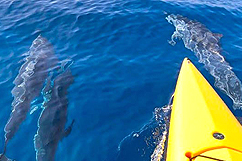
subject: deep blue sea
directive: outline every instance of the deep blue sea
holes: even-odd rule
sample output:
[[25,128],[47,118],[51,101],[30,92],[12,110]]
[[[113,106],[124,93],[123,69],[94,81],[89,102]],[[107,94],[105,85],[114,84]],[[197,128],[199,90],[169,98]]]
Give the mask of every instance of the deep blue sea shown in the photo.
[[[55,157],[55,161],[148,161],[155,148],[155,144],[152,139],[155,125],[153,118],[155,108],[166,105],[174,90],[179,70],[183,59],[188,56],[212,85],[236,116],[242,116],[241,110],[234,110],[230,98],[214,86],[214,79],[198,60],[194,53],[186,48],[182,41],[177,40],[177,44],[173,46],[168,43],[175,28],[166,21],[164,12],[181,15],[200,22],[213,32],[222,34],[221,45],[224,57],[240,80],[242,79],[242,3],[234,0],[228,2],[220,0],[211,1],[205,0],[192,0],[188,1],[178,0],[58,0],[0,0],[0,106],[0,152],[3,152],[4,140],[4,128],[10,115],[13,98],[11,91],[14,87],[13,81],[18,74],[26,54],[35,38],[40,35],[46,38],[53,46],[55,54],[61,61],[70,60],[74,61],[70,68],[74,77],[74,82],[68,90],[68,100],[69,100],[67,125],[75,118],[75,123],[70,135],[59,142]],[[38,97],[36,102],[31,105],[40,107],[34,112],[29,113],[13,139],[9,141],[6,154],[10,158],[19,161],[35,161],[34,136],[38,128],[37,124],[42,108]]]

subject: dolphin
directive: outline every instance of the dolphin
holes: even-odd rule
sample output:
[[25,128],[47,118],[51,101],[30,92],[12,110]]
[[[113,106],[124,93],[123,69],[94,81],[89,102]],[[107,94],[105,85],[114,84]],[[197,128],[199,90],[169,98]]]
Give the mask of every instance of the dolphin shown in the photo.
[[12,110],[8,121],[4,128],[5,134],[5,142],[3,154],[2,156],[5,154],[8,141],[14,136],[22,122],[24,121],[28,112],[30,108],[31,102],[39,95],[45,81],[48,75],[49,71],[55,68],[58,61],[54,55],[53,47],[47,40],[41,36],[38,36],[33,42],[28,52],[23,64],[20,69],[18,74],[13,82],[15,86],[14,87],[11,92],[14,98],[12,105]]
[[183,40],[185,47],[195,53],[198,58],[200,63],[203,63],[205,67],[215,79],[215,86],[223,92],[232,99],[234,109],[242,109],[242,93],[241,82],[232,70],[232,68],[229,63],[225,61],[224,57],[221,55],[222,51],[220,40],[223,34],[214,33],[209,30],[206,26],[199,22],[194,20],[191,20],[183,16],[179,15],[169,14],[171,15],[167,15],[166,20],[175,27],[175,31],[171,37],[171,41],[167,41],[174,46],[176,43],[174,39],[178,38]]
[[38,128],[37,133],[34,138],[34,142],[36,154],[36,161],[54,161],[56,149],[57,149],[58,143],[64,137],[70,134],[72,127],[74,123],[74,119],[70,125],[65,131],[65,127],[67,120],[67,110],[68,104],[67,93],[68,87],[72,84],[74,79],[69,68],[59,75],[57,75],[53,82],[49,81],[43,91],[45,99],[43,106],[44,108],[39,118],[38,123]]
[[12,160],[8,158],[4,155],[1,154],[1,156],[0,161],[14,161],[16,160]]

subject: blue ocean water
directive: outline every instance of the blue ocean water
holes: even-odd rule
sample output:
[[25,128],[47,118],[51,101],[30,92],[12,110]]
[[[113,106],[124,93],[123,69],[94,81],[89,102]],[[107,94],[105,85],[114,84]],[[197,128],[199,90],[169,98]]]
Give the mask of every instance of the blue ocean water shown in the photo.
[[[38,1],[30,0],[1,0],[0,5],[0,89],[1,93],[0,106],[0,151],[3,152],[4,140],[4,127],[10,115],[13,98],[11,92],[14,86],[13,82],[23,62],[24,55],[29,49],[34,39],[40,34],[47,39],[53,45],[56,56],[63,61],[69,59],[73,61],[71,69],[75,79],[68,91],[69,106],[68,111],[68,124],[74,119],[76,120],[70,135],[60,142],[56,154],[56,160],[70,161],[119,161],[148,160],[156,147],[152,140],[155,124],[152,120],[155,107],[161,107],[167,103],[174,90],[176,81],[181,63],[184,57],[189,57],[213,86],[214,79],[190,50],[186,49],[182,41],[178,41],[176,46],[172,46],[168,42],[175,28],[166,21],[164,12],[183,15],[190,19],[194,19],[206,25],[208,29],[215,33],[223,34],[221,41],[223,55],[232,67],[238,78],[242,81],[242,55],[242,3],[235,1],[228,3],[219,0],[211,2],[204,0],[189,1],[135,0],[113,0],[109,1],[103,0],[77,0],[73,1],[65,0],[42,0]],[[35,161],[35,152],[33,140],[37,130],[37,122],[42,109],[40,108],[32,114],[29,114],[12,140],[8,144],[6,156],[19,161]],[[242,115],[241,110],[234,110],[230,98],[216,88],[215,89],[237,117]],[[41,106],[41,100],[33,103],[37,106]]]

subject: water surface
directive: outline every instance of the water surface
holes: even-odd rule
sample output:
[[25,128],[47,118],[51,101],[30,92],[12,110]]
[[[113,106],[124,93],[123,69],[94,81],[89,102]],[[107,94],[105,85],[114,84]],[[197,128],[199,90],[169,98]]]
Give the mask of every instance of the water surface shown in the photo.
[[[192,51],[186,49],[182,41],[178,41],[174,47],[167,42],[174,31],[174,27],[166,21],[164,11],[168,13],[179,14],[202,23],[212,32],[223,34],[221,45],[226,59],[239,79],[242,79],[242,66],[241,61],[242,41],[242,4],[234,1],[227,3],[216,1],[212,3],[208,1],[160,1],[114,0],[108,1],[104,0],[70,1],[50,0],[40,1],[26,0],[20,1],[16,0],[10,1],[2,0],[0,4],[0,41],[1,45],[0,56],[0,89],[1,93],[0,126],[0,149],[3,149],[4,139],[4,127],[10,115],[13,98],[11,92],[14,86],[13,82],[19,71],[25,57],[24,53],[28,51],[33,41],[40,34],[52,44],[55,54],[61,62],[70,59],[74,62],[71,67],[75,80],[68,90],[68,99],[69,103],[67,124],[71,123],[72,119],[76,120],[70,135],[61,141],[56,152],[56,160],[69,161],[69,160],[94,161],[118,161],[149,160],[155,148],[153,133],[157,123],[152,119],[155,107],[161,107],[168,103],[169,99],[173,92],[181,63],[184,57],[189,57],[213,86],[215,80],[198,60]],[[8,144],[7,156],[18,161],[35,161],[35,153],[33,140],[37,130],[37,124],[41,111],[41,107],[32,114],[29,114],[12,140]],[[240,110],[233,110],[232,101],[227,95],[215,88],[218,93],[237,116],[242,114]],[[42,102],[41,96],[32,104],[40,107]]]

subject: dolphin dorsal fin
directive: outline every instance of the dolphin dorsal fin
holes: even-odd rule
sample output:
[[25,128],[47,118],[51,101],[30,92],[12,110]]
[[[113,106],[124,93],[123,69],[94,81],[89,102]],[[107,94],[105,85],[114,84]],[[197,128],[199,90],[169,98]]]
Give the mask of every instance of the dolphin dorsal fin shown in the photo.
[[73,119],[71,124],[67,127],[63,133],[61,140],[66,137],[69,136],[70,132],[71,134],[73,123],[74,125],[75,119]]

